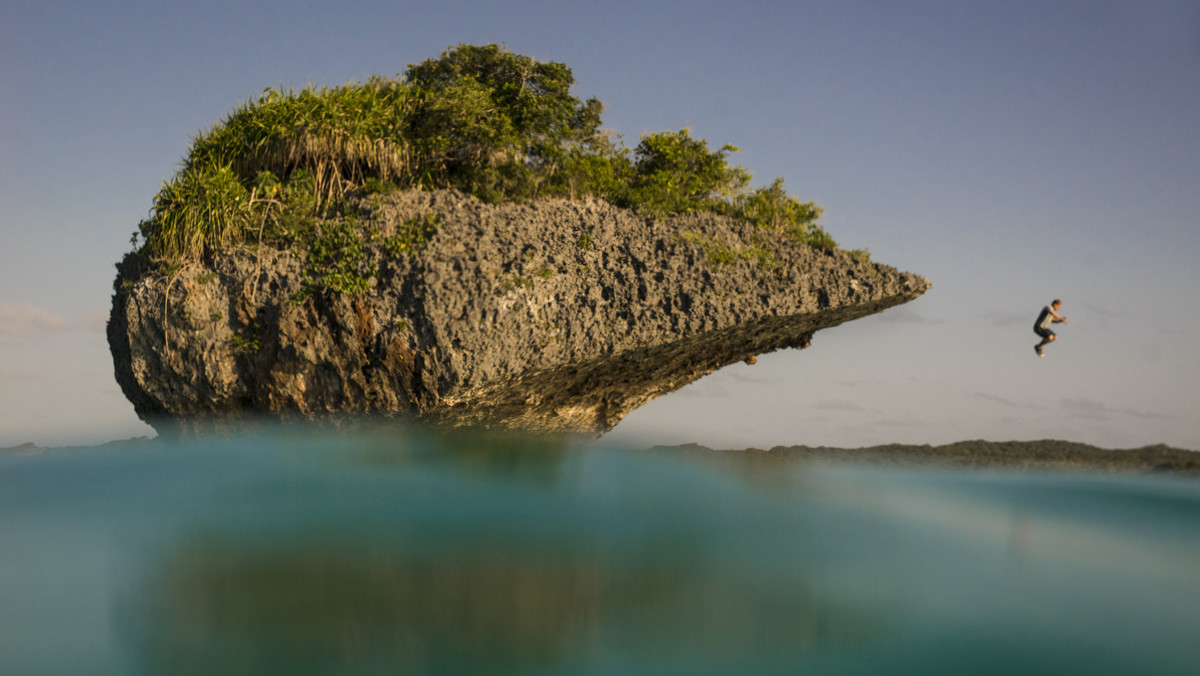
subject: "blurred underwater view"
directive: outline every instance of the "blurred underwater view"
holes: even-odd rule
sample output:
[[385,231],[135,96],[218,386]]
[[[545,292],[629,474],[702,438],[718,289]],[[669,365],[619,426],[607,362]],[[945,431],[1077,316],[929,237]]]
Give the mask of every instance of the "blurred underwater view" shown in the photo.
[[1193,478],[906,469],[808,462],[777,463],[598,447],[572,440],[429,431],[292,429],[279,432],[174,442],[152,440],[0,456],[0,674],[281,674],[485,673],[489,674],[916,673],[1200,673],[1200,482]]

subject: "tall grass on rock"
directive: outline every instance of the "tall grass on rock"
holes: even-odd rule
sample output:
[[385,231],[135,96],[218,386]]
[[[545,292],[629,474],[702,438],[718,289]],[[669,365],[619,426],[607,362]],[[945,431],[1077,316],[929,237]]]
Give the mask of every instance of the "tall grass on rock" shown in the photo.
[[311,175],[318,203],[336,199],[371,177],[386,181],[400,180],[409,175],[415,163],[404,131],[413,101],[409,86],[375,76],[364,83],[324,89],[310,87],[297,91],[267,89],[256,101],[242,105],[221,124],[196,139],[184,164],[183,173],[212,164],[229,164],[244,181],[264,171],[284,180],[300,169]]
[[146,239],[146,250],[153,257],[176,261],[221,249],[243,239],[245,231],[253,216],[250,195],[229,165],[215,166],[211,165],[182,172],[162,187],[154,198],[154,215],[151,221],[142,223],[142,232]]
[[251,238],[267,244],[314,246],[317,219],[339,218],[339,208],[347,194],[395,188],[457,189],[492,203],[550,197],[599,197],[652,218],[696,211],[712,211],[750,220],[761,228],[792,234],[796,240],[833,249],[834,243],[815,222],[821,210],[787,195],[780,179],[766,189],[749,189],[750,174],[727,160],[737,149],[729,144],[711,152],[704,140],[692,138],[689,131],[648,133],[632,151],[600,127],[601,103],[594,98],[582,101],[573,94],[574,76],[565,64],[535,60],[496,45],[460,45],[408,68],[401,78],[380,77],[329,88],[267,89],[232,112],[225,120],[193,139],[180,170],[158,190],[149,217],[140,224],[144,255],[172,264],[201,259]]

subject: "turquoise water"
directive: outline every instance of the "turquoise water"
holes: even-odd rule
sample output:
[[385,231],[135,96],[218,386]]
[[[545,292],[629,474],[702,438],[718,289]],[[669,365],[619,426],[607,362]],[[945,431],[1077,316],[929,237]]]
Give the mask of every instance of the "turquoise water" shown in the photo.
[[313,432],[167,445],[151,442],[0,457],[0,674],[453,673],[573,674],[878,673],[1200,673],[1200,481],[1185,479],[938,471],[754,462],[716,462],[670,454],[605,450],[544,441],[361,433],[338,436]]

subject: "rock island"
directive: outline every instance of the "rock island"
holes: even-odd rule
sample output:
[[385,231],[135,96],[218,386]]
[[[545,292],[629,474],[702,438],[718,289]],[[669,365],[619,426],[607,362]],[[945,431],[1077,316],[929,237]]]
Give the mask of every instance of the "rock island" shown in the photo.
[[377,78],[332,89],[269,90],[194,141],[180,171],[162,187],[134,239],[139,245],[118,264],[108,335],[118,382],[140,416],[163,433],[256,417],[315,419],[362,414],[396,416],[431,422],[601,435],[637,407],[729,364],[775,350],[807,347],[816,332],[917,298],[931,287],[926,279],[872,261],[865,251],[843,251],[817,222],[821,209],[788,195],[779,179],[764,188],[749,188],[750,174],[727,161],[733,145],[714,151],[686,130],[645,135],[632,151],[600,128],[600,102],[574,98],[569,68],[510,53],[502,47],[460,45],[394,79]]

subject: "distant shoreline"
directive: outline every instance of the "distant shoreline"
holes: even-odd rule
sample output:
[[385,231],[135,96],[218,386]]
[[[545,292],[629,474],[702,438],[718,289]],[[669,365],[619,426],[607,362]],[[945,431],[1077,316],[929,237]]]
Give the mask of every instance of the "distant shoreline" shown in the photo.
[[1054,440],[995,442],[973,440],[938,446],[893,444],[853,449],[803,446],[777,446],[770,449],[751,448],[735,450],[716,450],[697,444],[652,447],[649,451],[677,453],[741,462],[830,462],[867,464],[891,467],[1073,471],[1095,471],[1112,473],[1200,475],[1200,452],[1172,447],[1160,444],[1131,449],[1106,449],[1082,443]]
[[[798,445],[769,448],[715,449],[698,444],[658,445],[638,452],[680,455],[743,464],[747,463],[810,462],[865,464],[887,467],[1077,471],[1134,474],[1166,474],[1200,476],[1200,452],[1160,444],[1128,449],[1106,449],[1082,443],[1052,440],[994,442],[981,440],[972,440],[937,446],[893,444],[857,448],[817,447]],[[140,437],[87,446],[45,447],[32,443],[0,448],[0,455],[36,455],[46,451],[90,449],[155,444],[156,438]],[[539,443],[545,443],[545,437],[539,437]]]

